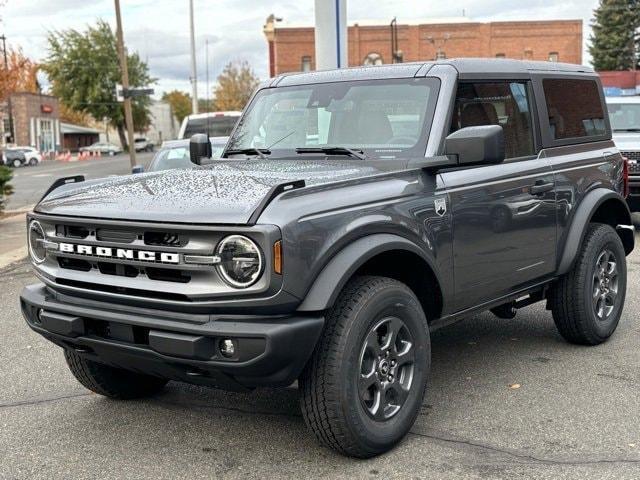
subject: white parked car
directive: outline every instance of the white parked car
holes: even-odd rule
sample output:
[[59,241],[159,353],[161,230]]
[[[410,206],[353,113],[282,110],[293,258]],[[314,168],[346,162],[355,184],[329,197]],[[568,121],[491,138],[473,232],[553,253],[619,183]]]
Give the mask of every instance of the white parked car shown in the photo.
[[152,152],[154,148],[154,147],[153,143],[146,138],[144,137],[140,137],[135,139],[134,140],[134,147],[136,152],[141,152],[143,151],[148,152]]
[[220,111],[218,112],[211,112],[199,114],[193,114],[184,118],[178,136],[179,139],[189,139],[193,134],[200,133],[208,134],[209,137],[218,137],[229,136],[236,124],[242,112],[238,111]]
[[113,156],[114,155],[122,152],[122,148],[116,145],[104,142],[97,142],[93,144],[85,147],[82,147],[78,150],[81,152],[100,152],[101,154],[105,154]]
[[36,149],[32,147],[28,146],[18,146],[13,148],[22,152],[25,157],[25,161],[24,165],[35,166],[42,162],[42,154]]

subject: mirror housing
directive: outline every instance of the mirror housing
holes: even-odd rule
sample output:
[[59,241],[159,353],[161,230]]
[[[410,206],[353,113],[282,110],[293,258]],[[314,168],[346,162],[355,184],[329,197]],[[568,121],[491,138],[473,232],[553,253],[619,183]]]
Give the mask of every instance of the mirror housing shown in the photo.
[[456,165],[461,166],[477,164],[494,164],[501,163],[505,158],[504,135],[503,128],[499,125],[482,125],[462,128],[448,135],[445,140],[445,155],[452,156],[456,159]]
[[202,164],[202,158],[210,159],[212,155],[212,149],[211,144],[209,138],[206,134],[194,134],[190,139],[189,147],[190,157],[190,161],[195,164],[200,165]]
[[134,165],[136,166],[132,167],[131,173],[134,174],[139,174],[144,173],[144,169],[145,170],[143,165]]

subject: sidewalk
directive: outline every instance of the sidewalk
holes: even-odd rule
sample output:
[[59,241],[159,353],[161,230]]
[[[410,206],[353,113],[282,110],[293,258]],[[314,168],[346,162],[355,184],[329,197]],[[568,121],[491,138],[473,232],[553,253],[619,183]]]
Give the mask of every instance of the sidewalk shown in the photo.
[[[0,269],[27,256],[28,253],[26,243],[26,212],[13,215],[0,219]],[[10,214],[12,212],[5,212]]]

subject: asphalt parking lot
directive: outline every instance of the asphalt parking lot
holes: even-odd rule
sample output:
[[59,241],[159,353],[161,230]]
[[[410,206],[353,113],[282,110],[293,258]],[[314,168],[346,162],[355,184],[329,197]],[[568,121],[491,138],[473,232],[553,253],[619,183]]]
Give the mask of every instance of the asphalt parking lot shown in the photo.
[[19,313],[18,296],[22,286],[35,281],[25,261],[0,269],[0,326],[0,478],[20,479],[51,478],[425,478],[447,479],[486,478],[640,478],[640,378],[639,321],[640,250],[629,257],[629,286],[624,314],[616,335],[604,345],[589,348],[569,345],[558,336],[549,313],[539,304],[520,311],[515,320],[502,320],[485,313],[434,333],[432,375],[422,412],[408,437],[393,452],[368,461],[343,458],[317,445],[306,430],[297,402],[297,390],[259,390],[249,394],[229,393],[171,382],[162,394],[144,401],[115,402],[90,393],[77,383],[65,366],[61,351],[28,329]]

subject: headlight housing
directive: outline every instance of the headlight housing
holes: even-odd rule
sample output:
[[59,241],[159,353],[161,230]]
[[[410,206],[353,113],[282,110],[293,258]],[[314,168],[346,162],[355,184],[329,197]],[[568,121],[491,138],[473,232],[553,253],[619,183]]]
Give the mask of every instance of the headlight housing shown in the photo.
[[216,250],[216,255],[221,258],[216,267],[220,275],[226,283],[235,288],[247,288],[256,282],[260,277],[263,271],[264,267],[263,255],[256,243],[247,237],[240,235],[231,235],[224,238],[219,244]]
[[45,241],[45,235],[44,230],[39,222],[35,220],[30,222],[28,232],[28,245],[31,258],[37,264],[44,262],[46,256]]

